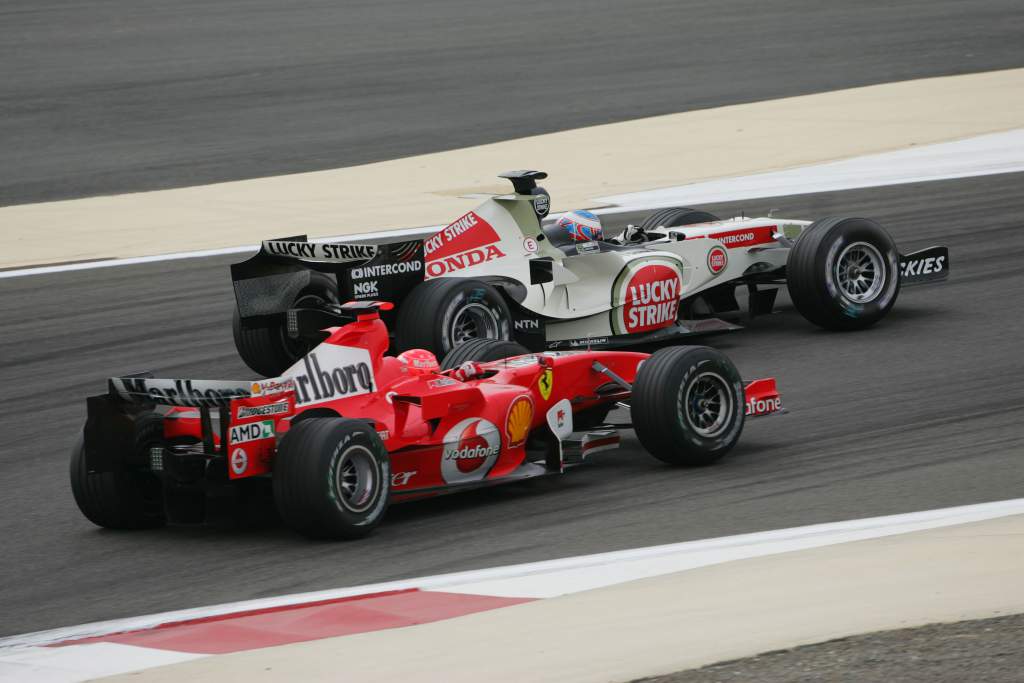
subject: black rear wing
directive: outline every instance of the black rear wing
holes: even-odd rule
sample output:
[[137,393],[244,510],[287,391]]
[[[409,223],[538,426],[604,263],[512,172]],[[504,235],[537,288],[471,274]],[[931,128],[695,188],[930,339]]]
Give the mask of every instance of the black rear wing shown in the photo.
[[260,319],[285,314],[310,282],[312,272],[319,272],[335,276],[337,301],[374,300],[401,301],[415,285],[423,280],[424,266],[423,239],[418,239],[376,244],[348,242],[310,242],[306,235],[263,241],[259,252],[249,259],[231,266],[231,274],[239,317],[248,324],[260,324]]
[[108,379],[108,393],[87,397],[87,418],[83,433],[86,467],[89,472],[105,472],[118,471],[127,466],[142,466],[146,463],[125,461],[125,458],[147,457],[135,451],[136,422],[140,416],[152,413],[156,406],[192,407],[198,410],[202,431],[203,452],[210,456],[223,455],[217,451],[214,422],[215,416],[221,445],[227,443],[227,431],[230,425],[230,400],[252,396],[252,383],[239,381],[156,379],[147,373]]

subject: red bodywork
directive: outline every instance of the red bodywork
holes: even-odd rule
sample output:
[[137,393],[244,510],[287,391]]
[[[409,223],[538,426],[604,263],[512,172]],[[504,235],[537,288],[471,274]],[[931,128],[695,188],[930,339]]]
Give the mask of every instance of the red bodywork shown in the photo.
[[[607,373],[595,369],[595,361],[628,384],[634,382],[638,367],[650,354],[614,351],[545,352],[480,364],[483,375],[461,382],[451,371],[426,370],[385,354],[389,342],[388,331],[376,312],[361,314],[355,322],[326,330],[328,338],[280,379],[253,382],[251,397],[231,399],[229,441],[227,450],[229,476],[234,479],[270,473],[277,444],[295,419],[319,414],[371,420],[391,456],[392,494],[394,501],[438,493],[458,486],[483,484],[509,477],[527,464],[526,441],[535,430],[549,430],[548,412],[557,423],[591,407],[628,399],[631,393]],[[747,384],[747,414],[753,416],[781,410],[774,380],[759,380]],[[165,437],[202,435],[198,412],[191,408],[172,408],[165,421]],[[337,352],[354,353],[365,348],[372,379],[369,386],[359,384],[361,368],[320,365],[316,359]],[[327,389],[352,388],[346,396],[328,397]],[[336,380],[325,390],[324,376]]]

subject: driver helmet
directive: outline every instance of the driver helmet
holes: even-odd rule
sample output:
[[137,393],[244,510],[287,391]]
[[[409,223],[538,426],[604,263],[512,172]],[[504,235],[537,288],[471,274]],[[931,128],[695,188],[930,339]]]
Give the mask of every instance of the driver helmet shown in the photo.
[[438,372],[439,368],[439,364],[434,354],[427,350],[421,349],[410,349],[398,355],[397,358],[403,365],[404,371],[413,376],[431,374]]
[[603,231],[600,219],[596,214],[585,210],[567,212],[557,220],[556,225],[566,230],[570,240],[578,242],[594,241],[603,239]]

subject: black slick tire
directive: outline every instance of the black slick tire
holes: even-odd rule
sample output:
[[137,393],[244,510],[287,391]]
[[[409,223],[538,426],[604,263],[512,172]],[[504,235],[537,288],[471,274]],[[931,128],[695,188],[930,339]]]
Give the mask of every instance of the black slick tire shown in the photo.
[[[745,414],[745,396],[743,384],[735,367],[727,357],[712,348],[695,346],[659,349],[641,364],[633,388],[631,410],[634,429],[641,443],[655,458],[674,465],[700,466],[716,462],[732,449],[742,432]],[[718,417],[713,421],[707,421],[709,413]]]
[[273,494],[276,507],[284,523],[301,534],[315,538],[338,539],[352,539],[366,536],[381,522],[389,505],[391,479],[390,458],[379,436],[366,422],[341,418],[309,418],[294,425],[282,439],[273,466]]
[[[115,471],[94,473],[88,473],[83,439],[80,435],[72,449],[70,461],[70,481],[74,499],[81,513],[94,524],[103,528],[125,530],[161,527],[165,523],[161,481],[149,471],[132,469],[127,464]],[[141,415],[135,423],[135,452],[129,460],[148,462],[148,449],[163,444],[163,418],[155,413]]]
[[[237,351],[245,364],[255,372],[266,377],[277,377],[308,353],[313,344],[307,341],[292,339],[286,333],[284,320],[267,326],[255,327],[243,326],[236,306],[233,317],[233,335]],[[313,307],[325,303],[338,303],[336,283],[330,275],[310,270],[310,282],[299,292],[291,307]]]
[[401,304],[396,321],[395,340],[398,351],[420,348],[428,350],[443,358],[460,344],[473,338],[486,338],[508,340],[512,339],[512,317],[508,306],[500,292],[494,287],[480,280],[451,278],[440,278],[419,283]]
[[[794,306],[809,321],[828,330],[852,330],[865,328],[876,323],[888,313],[898,297],[900,286],[898,251],[891,237],[880,224],[869,219],[850,217],[832,217],[817,221],[806,228],[797,239],[787,258],[787,287]],[[857,278],[871,277],[871,285],[863,292],[854,292],[849,280],[853,275]]]
[[488,362],[531,353],[528,349],[517,342],[511,341],[487,339],[472,339],[456,347],[444,357],[440,364],[442,371],[457,368],[465,362]]
[[707,212],[685,207],[672,207],[656,211],[648,216],[638,226],[646,231],[660,227],[681,227],[699,223],[712,222],[720,220],[717,216]]

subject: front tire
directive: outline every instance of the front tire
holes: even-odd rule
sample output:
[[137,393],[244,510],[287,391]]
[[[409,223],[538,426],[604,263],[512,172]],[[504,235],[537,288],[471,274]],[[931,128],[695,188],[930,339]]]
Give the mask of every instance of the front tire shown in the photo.
[[[161,481],[149,471],[128,469],[127,465],[113,472],[87,472],[84,437],[80,435],[72,450],[70,462],[70,478],[72,491],[76,504],[84,516],[97,526],[122,530],[161,527],[165,522]],[[163,418],[159,415],[152,413],[140,416],[135,423],[134,453],[128,458],[118,460],[141,460],[148,463],[148,449],[163,444]]]
[[852,330],[866,328],[882,319],[893,306],[899,294],[899,255],[893,240],[880,224],[868,219],[843,217],[821,219],[807,227],[797,239],[787,259],[787,287],[795,307],[809,321],[828,330]]
[[466,362],[489,362],[531,353],[528,348],[516,342],[492,339],[472,339],[456,347],[444,357],[440,365],[440,370],[447,370],[457,368]]
[[631,410],[634,429],[642,445],[656,458],[670,464],[695,466],[713,463],[730,451],[739,439],[743,427],[745,414],[744,387],[736,368],[726,356],[708,347],[686,346],[658,350],[642,363],[633,386]]
[[685,207],[672,207],[656,211],[648,216],[639,226],[646,231],[662,227],[668,228],[685,226],[694,224],[719,221],[718,217],[707,212]]
[[[286,332],[284,319],[267,326],[247,327],[243,325],[236,306],[233,318],[233,336],[239,355],[249,368],[265,377],[277,377],[308,353],[313,344],[305,340],[291,338]],[[330,275],[310,270],[310,281],[299,293],[289,308],[309,307],[314,308],[330,303],[338,303],[336,282]]]
[[377,433],[366,422],[341,418],[309,418],[294,425],[282,439],[274,462],[273,479],[273,493],[276,507],[285,523],[298,532],[315,538],[352,539],[367,536],[382,520],[389,503],[391,475],[389,455]]
[[510,340],[512,336],[512,317],[508,306],[498,289],[484,282],[472,279],[440,278],[418,284],[401,305],[396,322],[395,340],[399,351],[420,348],[428,350],[443,358],[461,344],[472,339],[487,339]]

